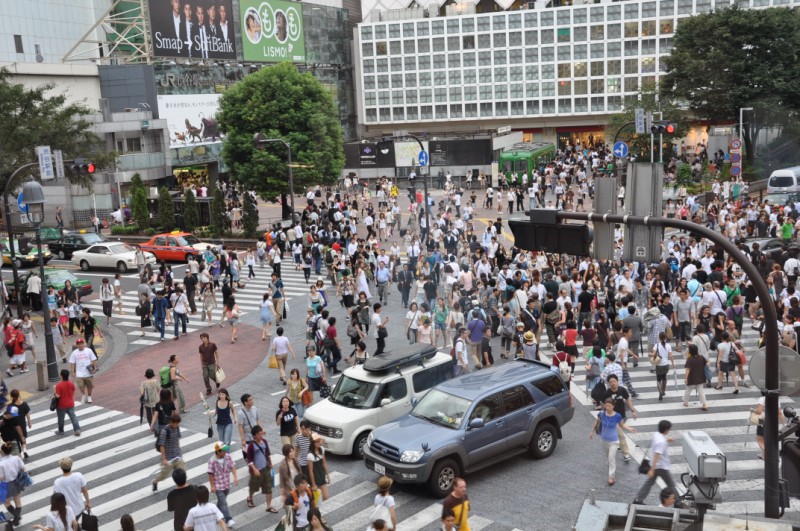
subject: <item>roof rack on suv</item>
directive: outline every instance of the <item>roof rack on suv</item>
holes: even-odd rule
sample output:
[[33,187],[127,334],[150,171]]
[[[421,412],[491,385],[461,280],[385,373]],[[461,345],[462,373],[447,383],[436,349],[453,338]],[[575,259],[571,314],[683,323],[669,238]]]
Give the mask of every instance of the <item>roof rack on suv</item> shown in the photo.
[[423,361],[433,358],[437,354],[437,349],[430,345],[424,344],[416,344],[401,347],[394,350],[366,360],[363,366],[364,370],[370,372],[384,372],[399,368],[407,365],[417,363],[422,364]]

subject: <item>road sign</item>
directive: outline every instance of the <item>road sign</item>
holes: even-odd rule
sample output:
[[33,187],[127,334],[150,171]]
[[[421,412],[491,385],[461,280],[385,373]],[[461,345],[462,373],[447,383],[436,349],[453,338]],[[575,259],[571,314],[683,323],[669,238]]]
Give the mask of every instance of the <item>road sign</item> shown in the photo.
[[37,146],[36,151],[39,161],[39,166],[41,178],[43,180],[53,180],[55,177],[50,146]]
[[[788,347],[784,346],[780,346],[779,353],[779,386],[780,394],[784,396],[790,396],[800,391],[800,354]],[[766,382],[766,348],[761,348],[754,353],[751,357],[748,364],[749,372],[751,380],[757,387],[763,391],[767,391]]]
[[644,108],[636,108],[635,112],[635,116],[636,134],[643,134],[646,132],[645,113]]
[[497,133],[498,135],[510,133],[511,131],[511,127],[509,126],[503,126],[505,127],[501,127],[497,128]]
[[739,153],[732,153],[730,157],[732,163],[737,164],[741,162],[741,154]]
[[739,139],[732,139],[730,143],[730,147],[732,150],[736,150],[741,149],[742,145],[742,141]]
[[732,165],[730,169],[730,174],[733,176],[739,176],[741,173],[741,167],[738,165]]
[[429,156],[427,151],[421,150],[418,156],[418,161],[420,166],[423,167],[427,166],[429,162]]
[[646,256],[646,248],[642,246],[640,246],[636,248],[635,253],[637,258],[645,258]]
[[64,179],[65,175],[64,176],[63,154],[61,150],[53,150],[53,162],[55,169],[56,175],[58,179]]
[[619,141],[614,144],[613,148],[613,152],[615,156],[620,158],[628,156],[629,150],[628,146],[624,141]]
[[17,199],[18,207],[20,212],[23,213],[27,214],[29,211],[29,207],[24,203],[24,199],[21,191]]

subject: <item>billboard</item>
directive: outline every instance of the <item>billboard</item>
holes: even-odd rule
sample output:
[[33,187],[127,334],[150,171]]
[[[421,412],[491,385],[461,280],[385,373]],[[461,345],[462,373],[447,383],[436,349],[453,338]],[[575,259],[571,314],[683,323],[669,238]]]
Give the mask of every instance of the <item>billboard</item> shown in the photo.
[[306,58],[303,24],[302,9],[299,3],[280,0],[240,0],[240,10],[243,56],[245,61],[266,62],[278,62],[282,61],[305,62]]
[[[398,141],[394,143],[395,159],[395,167],[414,167],[419,166],[420,145],[415,141]],[[428,141],[422,141],[425,152],[428,151]]]
[[220,94],[185,94],[181,95],[157,95],[159,118],[167,120],[170,136],[170,147],[180,147],[220,141],[216,118]]
[[154,57],[180,57],[200,59],[236,59],[236,41],[231,0],[149,0],[150,28]]

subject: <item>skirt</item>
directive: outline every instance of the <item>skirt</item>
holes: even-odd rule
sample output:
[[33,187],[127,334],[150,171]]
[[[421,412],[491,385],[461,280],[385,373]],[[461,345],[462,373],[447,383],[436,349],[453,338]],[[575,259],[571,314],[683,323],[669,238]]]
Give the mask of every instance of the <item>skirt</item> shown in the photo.
[[321,377],[317,378],[308,377],[308,386],[311,391],[318,391],[322,386],[322,379]]

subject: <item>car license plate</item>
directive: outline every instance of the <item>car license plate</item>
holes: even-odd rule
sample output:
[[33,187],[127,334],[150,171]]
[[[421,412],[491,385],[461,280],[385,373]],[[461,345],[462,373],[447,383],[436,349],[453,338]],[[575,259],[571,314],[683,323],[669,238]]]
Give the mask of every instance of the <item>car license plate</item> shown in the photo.
[[384,475],[385,473],[385,467],[376,463],[374,466],[374,470],[379,474]]

